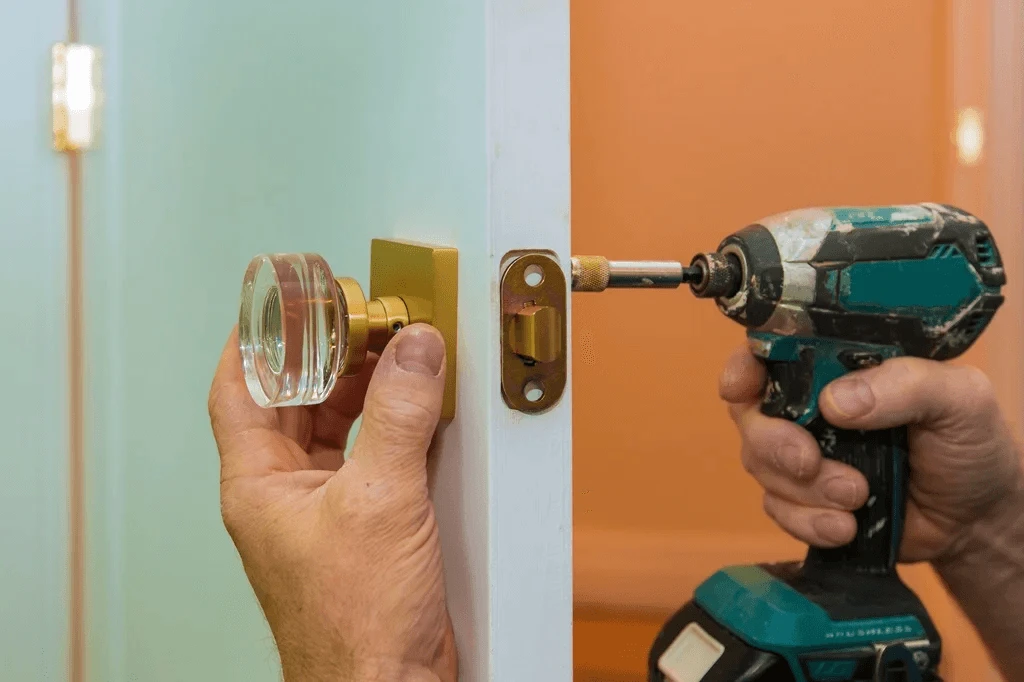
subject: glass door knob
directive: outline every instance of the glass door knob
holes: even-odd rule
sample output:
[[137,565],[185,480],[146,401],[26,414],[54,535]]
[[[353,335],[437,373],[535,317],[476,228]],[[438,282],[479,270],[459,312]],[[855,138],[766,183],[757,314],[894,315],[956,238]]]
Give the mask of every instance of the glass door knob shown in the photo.
[[239,343],[246,383],[255,402],[264,407],[307,405],[322,403],[329,396],[339,377],[359,373],[369,350],[380,352],[391,337],[409,323],[408,307],[400,297],[383,297],[368,302],[359,284],[352,278],[336,278],[325,260],[317,254],[296,253],[292,254],[262,254],[252,260],[244,276],[239,317]]

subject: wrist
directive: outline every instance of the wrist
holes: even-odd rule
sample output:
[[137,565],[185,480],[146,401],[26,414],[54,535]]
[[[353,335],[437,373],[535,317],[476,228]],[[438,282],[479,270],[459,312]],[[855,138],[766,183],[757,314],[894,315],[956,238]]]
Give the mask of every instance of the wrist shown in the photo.
[[1010,550],[1015,556],[1024,542],[1024,467],[1018,464],[1004,494],[997,499],[982,516],[966,527],[945,553],[931,562],[940,573],[976,569],[983,569],[1001,558]]
[[351,682],[455,682],[440,679],[433,671],[421,665],[414,665],[383,659],[371,659],[356,663],[353,667]]
[[287,663],[282,657],[282,668],[284,682],[455,682],[455,680],[443,680],[426,667],[379,659],[371,659],[360,661],[331,661],[327,660],[307,661],[301,664],[293,660]]
[[979,633],[1008,679],[1014,678],[1024,667],[1024,634],[1017,619],[1005,615],[1006,608],[1024,602],[1024,484],[1024,476],[1018,472],[1013,482],[988,513],[969,528],[955,544],[954,549],[932,563],[937,573]]

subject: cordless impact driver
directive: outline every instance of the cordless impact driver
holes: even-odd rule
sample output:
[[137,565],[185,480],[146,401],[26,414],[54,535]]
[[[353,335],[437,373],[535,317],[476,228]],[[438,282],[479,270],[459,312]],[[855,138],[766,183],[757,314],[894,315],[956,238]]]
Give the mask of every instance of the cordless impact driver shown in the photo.
[[901,540],[908,493],[907,427],[870,432],[835,429],[819,412],[818,395],[827,384],[847,373],[902,355],[944,360],[960,356],[980,336],[1001,304],[1005,274],[993,237],[983,221],[955,207],[935,203],[884,207],[804,209],[768,217],[725,238],[715,252],[696,255],[690,266],[574,260],[574,289],[594,291],[613,286],[677,286],[685,281],[698,297],[713,298],[724,315],[747,327],[751,351],[765,363],[768,378],[761,412],[799,423],[815,437],[824,456],[850,465],[864,474],[869,484],[868,502],[856,512],[857,535],[848,545],[832,549],[810,548],[803,562],[723,568],[698,587],[693,598],[666,622],[650,650],[648,682],[936,682],[939,678],[940,637],[920,600],[901,580],[895,569]]

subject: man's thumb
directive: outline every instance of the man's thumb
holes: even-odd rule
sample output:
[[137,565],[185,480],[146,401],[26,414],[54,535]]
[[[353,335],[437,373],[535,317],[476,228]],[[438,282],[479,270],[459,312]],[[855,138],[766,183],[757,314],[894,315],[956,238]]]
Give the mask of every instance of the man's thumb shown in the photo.
[[353,450],[353,458],[372,468],[383,469],[389,475],[425,471],[425,456],[439,419],[445,380],[445,347],[443,338],[437,330],[427,325],[415,324],[400,331],[381,355],[366,394],[361,426]]

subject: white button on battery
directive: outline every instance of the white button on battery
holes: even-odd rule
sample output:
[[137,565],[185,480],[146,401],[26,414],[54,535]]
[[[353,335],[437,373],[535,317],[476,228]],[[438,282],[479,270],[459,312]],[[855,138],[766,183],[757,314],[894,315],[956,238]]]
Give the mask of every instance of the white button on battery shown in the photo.
[[709,634],[695,622],[686,626],[664,653],[659,658],[658,665],[661,672],[672,682],[700,682],[724,653],[726,647]]

